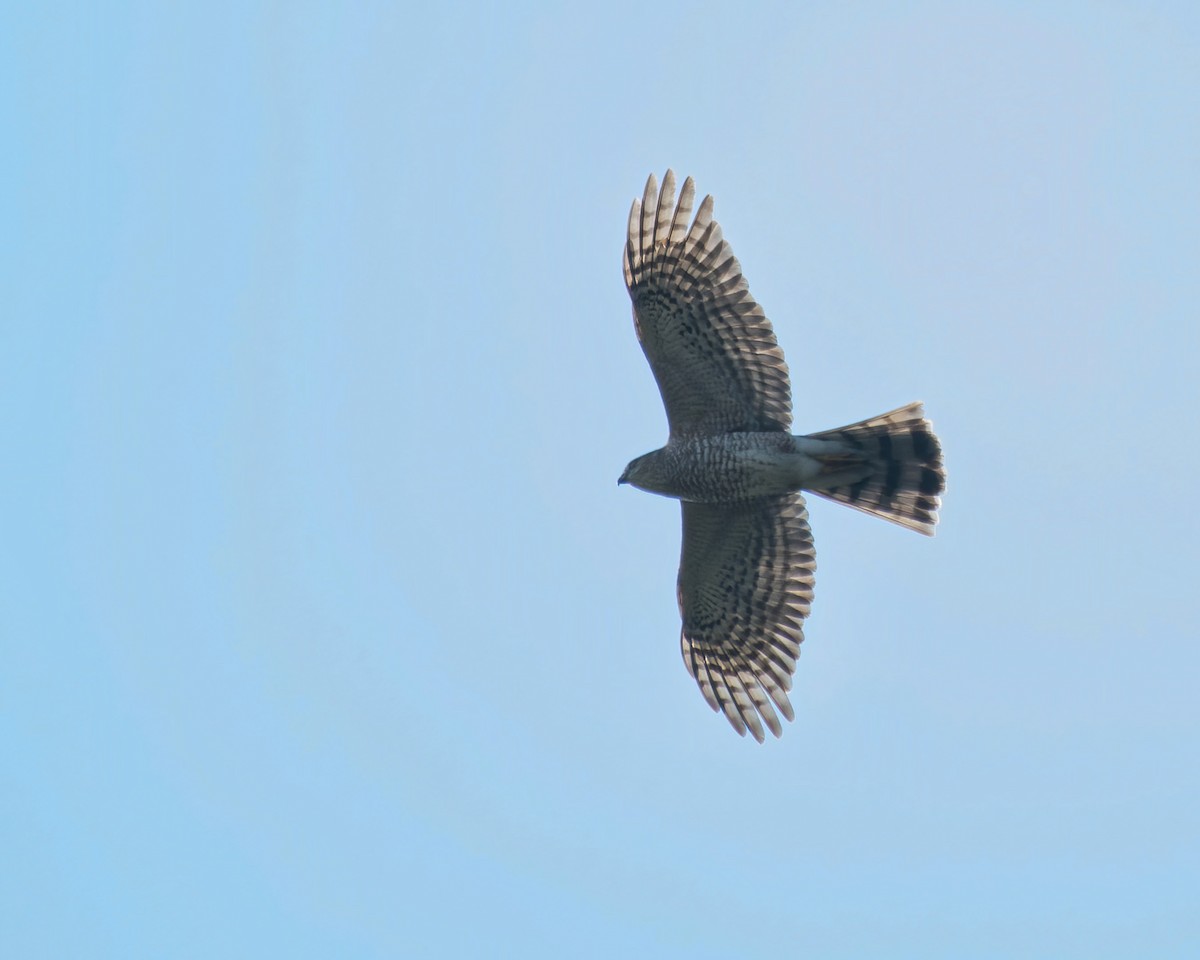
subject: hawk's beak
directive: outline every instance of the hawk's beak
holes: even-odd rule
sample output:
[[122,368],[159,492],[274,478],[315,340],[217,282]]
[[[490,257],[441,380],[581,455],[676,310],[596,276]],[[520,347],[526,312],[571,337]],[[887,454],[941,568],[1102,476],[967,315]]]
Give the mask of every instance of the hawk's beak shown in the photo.
[[617,479],[617,484],[620,485],[627,484],[629,481],[626,473],[624,473]]

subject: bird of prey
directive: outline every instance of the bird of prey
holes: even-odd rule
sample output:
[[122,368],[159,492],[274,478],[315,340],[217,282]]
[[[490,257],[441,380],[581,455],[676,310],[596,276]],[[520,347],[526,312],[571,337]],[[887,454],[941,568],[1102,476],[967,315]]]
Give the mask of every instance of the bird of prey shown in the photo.
[[658,385],[670,427],[667,446],[632,460],[617,481],[682,501],[682,550],[677,585],[683,659],[709,705],[722,712],[737,732],[764,741],[764,725],[778,738],[782,731],[778,715],[795,718],[788,696],[813,595],[815,555],[802,489],[932,536],[945,480],[940,444],[919,402],[841,428],[808,435],[793,435],[789,373],[769,320],[751,295],[739,264],[713,216],[713,198],[706,195],[692,219],[695,190],[691,177],[685,180],[676,203],[674,174],[667,170],[660,192],[653,174],[630,212],[623,273],[632,302],[636,333]]

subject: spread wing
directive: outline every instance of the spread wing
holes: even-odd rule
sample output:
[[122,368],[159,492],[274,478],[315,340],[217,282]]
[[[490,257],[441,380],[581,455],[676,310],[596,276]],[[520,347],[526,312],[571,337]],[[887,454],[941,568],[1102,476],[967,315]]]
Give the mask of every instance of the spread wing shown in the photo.
[[791,721],[794,715],[787,696],[803,639],[803,621],[809,612],[813,594],[815,555],[803,497],[797,494],[732,503],[682,502],[683,531],[678,597],[682,621],[681,643],[684,661],[712,709],[721,710],[740,735],[749,730],[759,743],[764,739],[763,722],[777,738],[782,732],[776,709]]
[[649,178],[641,201],[634,200],[630,215],[623,271],[633,304],[636,331],[660,390],[673,437],[739,431],[788,431],[791,423],[791,393],[787,367],[768,318],[751,296],[739,264],[712,215],[713,199],[707,195],[689,226],[695,190],[691,177],[685,180],[676,206],[674,174],[667,170],[660,195],[654,175]]

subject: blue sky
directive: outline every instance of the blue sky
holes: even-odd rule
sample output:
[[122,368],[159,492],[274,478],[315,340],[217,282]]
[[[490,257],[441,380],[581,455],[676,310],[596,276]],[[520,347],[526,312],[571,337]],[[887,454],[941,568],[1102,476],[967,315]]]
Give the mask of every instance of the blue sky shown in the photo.
[[[1200,20],[1189,3],[805,3],[729,5],[356,5],[308,4],[40,5],[0,16],[0,285],[0,436],[6,455],[0,584],[1,951],[19,957],[1184,957],[1200,951],[1200,793],[1195,509],[1200,216]],[[716,196],[716,212],[791,363],[798,431],[827,429],[922,398],[945,445],[950,487],[933,541],[821,501],[810,505],[819,561],[816,598],[784,739],[757,747],[708,710],[680,661],[675,595],[678,507],[614,483],[626,462],[665,439],[662,406],[633,334],[619,263],[626,216],[647,175],[670,166]]]

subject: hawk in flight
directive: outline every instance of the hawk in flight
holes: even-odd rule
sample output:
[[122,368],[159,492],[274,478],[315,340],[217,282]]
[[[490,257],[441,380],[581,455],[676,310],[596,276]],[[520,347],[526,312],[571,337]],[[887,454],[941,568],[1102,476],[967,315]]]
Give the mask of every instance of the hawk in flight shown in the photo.
[[945,483],[940,445],[918,402],[849,426],[808,435],[791,434],[791,392],[787,366],[768,319],[750,293],[739,264],[713,216],[713,198],[706,195],[692,219],[695,189],[689,176],[676,202],[674,174],[668,169],[660,191],[653,175],[630,211],[623,273],[632,301],[636,333],[658,385],[670,427],[667,446],[632,460],[617,481],[682,501],[682,549],[677,585],[683,659],[711,708],[722,711],[737,732],[764,741],[764,724],[777,738],[782,732],[778,714],[794,719],[788,696],[813,595],[815,560],[802,489],[932,536]]

